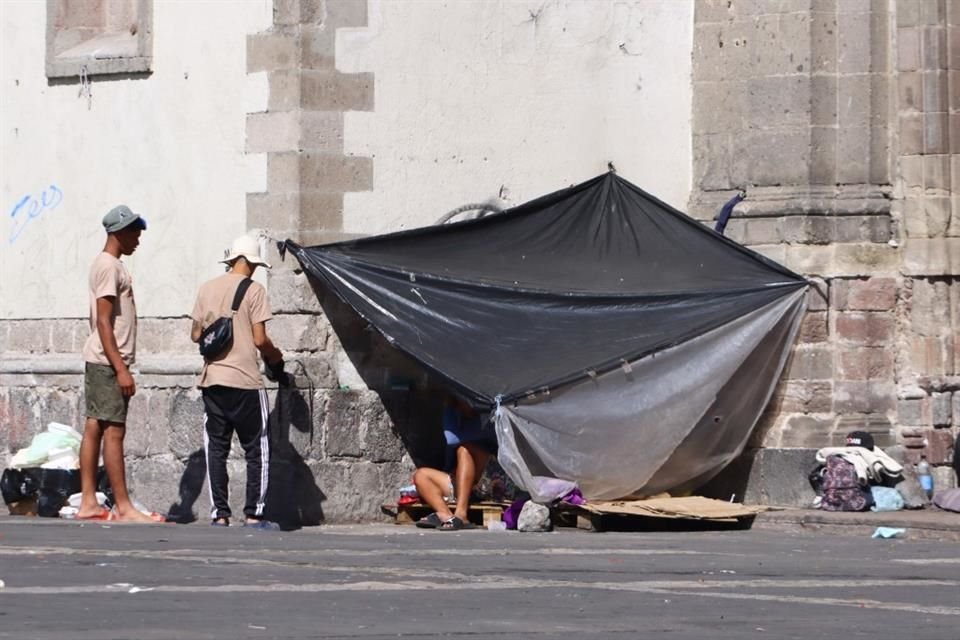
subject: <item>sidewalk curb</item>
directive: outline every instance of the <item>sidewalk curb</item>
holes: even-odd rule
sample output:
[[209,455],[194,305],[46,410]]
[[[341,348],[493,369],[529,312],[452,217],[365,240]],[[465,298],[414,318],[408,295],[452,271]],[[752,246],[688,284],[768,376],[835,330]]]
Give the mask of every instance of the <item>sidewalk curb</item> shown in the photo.
[[879,527],[903,528],[907,531],[899,537],[903,539],[916,539],[950,541],[960,541],[960,513],[931,509],[912,511],[882,512],[831,512],[809,509],[785,508],[758,514],[752,526],[762,529],[798,529],[841,535],[868,537]]

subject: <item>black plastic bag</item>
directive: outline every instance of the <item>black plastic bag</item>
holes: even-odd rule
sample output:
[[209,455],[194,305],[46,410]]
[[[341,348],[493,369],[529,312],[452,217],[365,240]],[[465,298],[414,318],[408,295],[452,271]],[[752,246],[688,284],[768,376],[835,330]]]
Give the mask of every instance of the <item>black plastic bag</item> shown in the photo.
[[[10,504],[33,499],[37,501],[37,515],[44,517],[58,517],[60,509],[66,505],[70,496],[81,491],[80,470],[49,469],[32,467],[24,469],[5,469],[0,477],[0,492],[5,503]],[[97,477],[97,491],[106,494],[105,508],[112,508],[115,500],[104,467],[99,467]]]
[[36,468],[30,469],[17,469],[7,468],[0,476],[0,492],[5,503],[9,504],[36,497],[40,486],[40,469]]
[[67,504],[70,495],[81,491],[80,470],[48,469],[39,469],[40,477],[37,514],[42,517],[58,517],[60,509]]

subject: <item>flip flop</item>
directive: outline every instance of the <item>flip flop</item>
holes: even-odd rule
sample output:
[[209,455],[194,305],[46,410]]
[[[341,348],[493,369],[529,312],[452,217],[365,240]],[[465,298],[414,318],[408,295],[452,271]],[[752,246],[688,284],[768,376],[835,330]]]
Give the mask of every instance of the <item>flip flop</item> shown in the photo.
[[463,521],[458,516],[454,516],[437,527],[439,530],[448,531],[471,529],[476,528],[472,523]]
[[166,523],[168,519],[164,515],[157,512],[142,512],[151,518],[152,521],[159,523]]
[[436,512],[434,512],[418,520],[415,524],[418,528],[434,529],[439,527],[443,524]]
[[218,518],[211,521],[211,526],[218,527],[229,527],[230,523],[228,518]]
[[84,521],[110,521],[116,519],[112,511],[102,507],[100,511],[97,515],[82,517],[77,516],[73,519]]

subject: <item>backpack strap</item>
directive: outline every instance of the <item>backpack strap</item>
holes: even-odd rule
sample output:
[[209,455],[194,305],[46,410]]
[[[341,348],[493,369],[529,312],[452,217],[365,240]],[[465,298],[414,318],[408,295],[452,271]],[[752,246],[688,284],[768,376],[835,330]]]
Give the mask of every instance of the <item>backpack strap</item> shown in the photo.
[[248,288],[253,282],[251,278],[245,278],[237,287],[231,308],[232,313],[236,313]]

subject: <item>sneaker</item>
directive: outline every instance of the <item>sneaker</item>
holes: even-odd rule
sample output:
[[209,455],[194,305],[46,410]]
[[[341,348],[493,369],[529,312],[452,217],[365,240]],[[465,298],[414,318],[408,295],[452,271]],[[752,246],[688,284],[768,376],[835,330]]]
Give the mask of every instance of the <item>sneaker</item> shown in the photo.
[[270,531],[280,531],[280,524],[266,520],[251,520],[245,522],[243,526],[247,528]]

